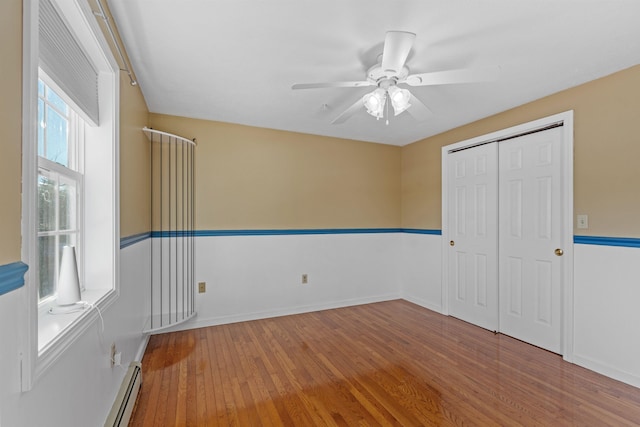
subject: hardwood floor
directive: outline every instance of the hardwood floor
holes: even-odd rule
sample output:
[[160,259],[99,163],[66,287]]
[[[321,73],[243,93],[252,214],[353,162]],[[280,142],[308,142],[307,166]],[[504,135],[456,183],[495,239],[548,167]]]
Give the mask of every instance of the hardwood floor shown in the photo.
[[490,332],[450,317],[446,317],[405,301],[398,300],[379,303],[151,336],[143,362],[143,383],[130,426],[137,426],[392,426],[450,425],[603,426],[640,425],[640,390],[563,361],[561,357],[506,336]]

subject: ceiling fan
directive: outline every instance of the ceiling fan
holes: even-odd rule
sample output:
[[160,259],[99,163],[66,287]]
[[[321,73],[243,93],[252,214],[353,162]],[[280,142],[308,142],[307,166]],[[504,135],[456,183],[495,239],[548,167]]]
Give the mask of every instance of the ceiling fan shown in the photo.
[[416,35],[410,32],[398,31],[387,31],[380,62],[370,68],[367,72],[366,80],[360,81],[351,81],[293,84],[292,89],[338,88],[376,86],[376,89],[359,99],[332,122],[333,125],[343,123],[364,107],[369,114],[379,119],[384,118],[386,109],[387,124],[390,103],[396,116],[406,111],[417,120],[421,121],[426,119],[432,114],[428,107],[406,89],[399,87],[400,83],[410,86],[422,86],[489,81],[494,80],[497,74],[497,68],[463,69],[457,69],[416,74],[410,74],[408,68],[405,63],[412,47]]

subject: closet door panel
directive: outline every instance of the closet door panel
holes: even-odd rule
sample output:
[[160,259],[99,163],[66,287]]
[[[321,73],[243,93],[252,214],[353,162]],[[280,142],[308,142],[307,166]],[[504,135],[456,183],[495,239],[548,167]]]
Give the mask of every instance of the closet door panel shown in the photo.
[[450,243],[448,247],[449,311],[451,315],[490,330],[498,330],[497,265],[497,144],[493,143],[448,154],[448,198],[449,202],[448,211],[449,233]]
[[561,352],[561,323],[562,257],[555,254],[555,249],[560,249],[561,227],[562,128],[555,128],[504,141],[499,143],[499,248],[500,314],[499,319],[501,332],[554,352]]

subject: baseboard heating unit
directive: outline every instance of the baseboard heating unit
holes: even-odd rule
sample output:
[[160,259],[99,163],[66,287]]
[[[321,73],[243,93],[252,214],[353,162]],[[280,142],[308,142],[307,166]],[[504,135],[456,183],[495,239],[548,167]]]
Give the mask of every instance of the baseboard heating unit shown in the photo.
[[105,423],[105,427],[123,427],[128,426],[136,401],[137,396],[142,383],[141,363],[133,361],[130,365],[128,369],[109,415]]

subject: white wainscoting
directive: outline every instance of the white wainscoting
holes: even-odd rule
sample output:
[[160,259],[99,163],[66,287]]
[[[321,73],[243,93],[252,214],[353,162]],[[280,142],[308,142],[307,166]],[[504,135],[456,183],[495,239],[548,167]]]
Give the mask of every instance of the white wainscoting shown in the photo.
[[640,388],[640,248],[575,244],[574,249],[574,363]]
[[[207,282],[207,293],[196,295],[197,318],[179,326],[175,330],[201,327],[401,298],[437,312],[443,312],[441,235],[405,232],[401,233],[222,236],[196,237],[196,282]],[[640,284],[640,248],[576,244],[574,255],[574,363],[635,386],[640,387]],[[301,274],[308,274],[309,284],[301,284]]]
[[[273,235],[243,236],[212,236],[196,238],[196,282],[206,282],[206,293],[196,295],[197,318],[182,325],[176,329],[185,329],[313,311],[401,298],[399,260],[402,233],[348,233],[341,234]],[[308,274],[308,284],[301,284],[302,274]]]
[[122,352],[123,367],[127,368],[131,361],[141,361],[149,337],[141,334],[150,310],[151,264],[150,252],[151,248],[151,239],[146,239],[127,247],[121,249],[120,270],[121,281],[120,286],[121,292],[120,297],[122,301],[113,320],[115,328],[119,331],[127,331],[126,335],[121,336],[117,344]]
[[[106,419],[120,386],[127,367],[132,360],[139,359],[143,351],[146,340],[141,331],[146,318],[150,280],[149,252],[151,240],[147,239],[120,250],[120,295],[102,314],[104,321],[104,332],[100,320],[97,316],[91,325],[37,381],[27,393],[21,393],[19,378],[20,367],[19,352],[21,335],[26,335],[26,324],[21,313],[21,289],[2,296],[0,303],[0,319],[3,325],[12,325],[0,328],[2,367],[0,371],[0,410],[2,426],[45,426],[49,427],[78,426],[101,426]],[[122,353],[122,367],[110,367],[110,347],[112,342],[116,343],[117,351]]]
[[401,290],[403,299],[440,313],[442,312],[442,274],[441,235],[404,233],[400,236],[402,240],[401,265]]

